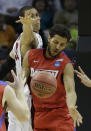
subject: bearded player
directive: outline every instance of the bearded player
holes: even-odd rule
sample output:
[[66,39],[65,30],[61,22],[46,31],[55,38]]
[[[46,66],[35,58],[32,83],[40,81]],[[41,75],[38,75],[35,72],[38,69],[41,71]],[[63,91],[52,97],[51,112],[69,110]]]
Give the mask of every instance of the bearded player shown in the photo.
[[78,127],[82,121],[82,117],[78,111],[77,110],[76,102],[77,98],[75,90],[74,74],[74,70],[71,62],[68,57],[67,57],[63,51],[64,48],[66,47],[67,43],[70,39],[70,34],[68,30],[65,26],[61,25],[56,25],[50,29],[50,31],[48,41],[48,45],[46,49],[34,49],[26,53],[26,54],[23,60],[23,72],[24,70],[27,78],[30,72],[31,78],[36,72],[41,71],[47,71],[52,73],[56,77],[57,83],[57,89],[54,95],[48,98],[43,99],[38,97],[32,93],[34,108],[35,108],[34,123],[34,131],[40,131],[40,130],[44,131],[48,130],[49,131],[74,131],[74,127],[76,124],[77,122]]

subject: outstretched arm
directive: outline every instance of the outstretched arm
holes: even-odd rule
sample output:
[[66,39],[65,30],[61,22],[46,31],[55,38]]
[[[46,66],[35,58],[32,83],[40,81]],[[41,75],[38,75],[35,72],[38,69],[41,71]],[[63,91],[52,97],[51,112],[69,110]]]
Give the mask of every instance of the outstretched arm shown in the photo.
[[30,116],[30,112],[28,106],[25,96],[24,91],[24,87],[25,81],[24,77],[21,76],[21,74],[17,76],[14,74],[14,73],[13,71],[14,83],[12,83],[8,82],[8,86],[6,87],[4,91],[2,103],[4,107],[5,101],[7,104],[7,110],[11,110],[17,118],[19,121],[24,122],[29,121]]
[[70,63],[68,63],[65,68],[64,71],[64,77],[63,77],[65,89],[66,91],[66,100],[69,111],[69,112],[75,123],[77,122],[78,127],[81,122],[82,124],[82,117],[78,111],[75,109],[77,108],[76,103],[77,98],[75,90],[74,74],[74,70],[72,64]]
[[21,35],[20,41],[21,45],[26,45],[24,44],[28,45],[32,42],[34,38],[33,32],[32,23],[31,25],[32,21],[31,18],[27,16],[23,17],[18,17],[21,19],[16,22],[21,22],[23,25],[23,31]]
[[30,15],[26,13],[24,17],[18,17],[21,19],[15,22],[18,22],[16,23],[21,22],[23,25],[23,31],[20,38],[21,49],[21,53],[23,57],[28,49],[29,50],[32,46],[32,42],[33,44],[33,45],[36,49],[37,45],[37,40],[34,34],[32,24],[36,22],[36,20],[37,22],[39,18],[35,19],[31,18],[33,17],[31,16]]
[[88,87],[91,87],[91,81],[81,68],[79,65],[78,69],[79,67],[79,71],[75,70],[74,71],[80,79],[83,84]]

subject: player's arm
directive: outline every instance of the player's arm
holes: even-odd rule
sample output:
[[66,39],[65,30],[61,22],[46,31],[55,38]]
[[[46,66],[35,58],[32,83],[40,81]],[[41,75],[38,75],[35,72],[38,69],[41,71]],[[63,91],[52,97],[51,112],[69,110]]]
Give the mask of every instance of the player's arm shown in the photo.
[[29,51],[27,51],[23,59],[22,68],[22,69],[25,74],[26,80],[28,78],[30,71],[30,69],[28,61],[28,57]]
[[29,22],[29,24],[27,23],[28,24],[24,23],[23,24],[23,30],[20,40],[20,44],[23,45],[28,45],[33,41],[34,37],[32,26]]
[[19,16],[20,20],[16,21],[17,23],[21,22],[23,25],[23,31],[21,35],[20,42],[21,45],[26,45],[26,46],[31,44],[35,37],[34,32],[33,34],[33,30],[32,23],[36,22],[38,19],[32,19],[32,17],[28,16],[27,12],[24,17],[20,17]]
[[29,24],[32,22],[28,22],[27,18],[24,18],[24,22],[22,22],[23,26],[23,31],[20,38],[21,52],[22,57],[24,57],[24,56],[28,50],[32,48],[36,48],[37,46],[37,40],[35,35],[33,31],[32,24]]
[[9,54],[12,59],[16,59],[15,58],[13,50],[13,48],[10,53],[11,54]]
[[79,127],[80,123],[82,123],[82,117],[78,111],[77,110],[76,102],[77,98],[75,90],[74,74],[74,70],[72,65],[73,64],[69,63],[65,66],[64,70],[64,74],[63,77],[64,85],[66,92],[66,100],[69,111],[69,112],[75,123],[76,126],[76,122]]
[[91,88],[91,79],[88,78],[88,77],[81,68],[79,65],[78,69],[79,67],[79,71],[76,70],[74,71],[80,79],[82,83],[86,86]]
[[68,63],[65,68],[64,70],[63,81],[64,79],[64,84],[66,92],[66,96],[67,100],[66,98],[67,102],[68,108],[73,107],[75,106],[77,98],[75,90],[75,86],[74,77],[74,71],[73,67],[71,63]]
[[7,110],[11,110],[17,118],[18,120],[22,122],[26,122],[29,121],[30,113],[27,102],[25,97],[24,90],[24,83],[23,83],[25,80],[18,77],[15,78],[15,82],[13,85],[12,83],[10,87],[8,84],[4,91],[2,103],[3,103],[3,107],[6,102],[7,104]]

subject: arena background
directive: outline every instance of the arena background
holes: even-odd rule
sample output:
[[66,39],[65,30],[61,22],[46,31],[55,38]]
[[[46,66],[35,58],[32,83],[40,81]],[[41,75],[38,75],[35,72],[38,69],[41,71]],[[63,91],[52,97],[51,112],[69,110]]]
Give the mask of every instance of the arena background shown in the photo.
[[[79,0],[79,5],[78,3],[79,7],[79,37],[77,50],[78,62],[77,60],[78,66],[79,64],[82,68],[91,79],[91,0],[85,0],[87,1],[81,0]],[[88,88],[86,87],[82,84],[81,84],[79,79],[77,77],[76,80],[76,89],[78,98],[77,102],[79,109],[79,110],[83,117],[83,123],[78,129],[77,127],[77,131],[91,131],[91,88]]]
[[[79,38],[77,48],[77,67],[79,64],[89,77],[90,79],[91,77],[91,59],[90,61],[91,57],[91,0],[78,0],[80,1],[76,0],[80,3],[78,3],[79,11]],[[81,83],[79,79],[75,76],[76,80],[76,90],[78,99],[77,100],[78,109],[81,114],[82,114],[83,118],[83,124],[79,127],[77,127],[77,131],[91,131],[91,101],[90,103],[91,97],[91,88],[88,88],[86,87],[82,84]],[[11,17],[8,19],[7,15],[6,18],[6,22],[13,25],[13,27],[14,25],[17,33],[18,28],[16,28],[16,26],[15,19],[11,19]],[[63,2],[65,0],[59,0]],[[2,72],[0,75],[1,76],[2,76]],[[32,0],[30,0],[31,3]],[[0,7],[2,7],[1,5]],[[7,123],[7,121],[5,122]],[[5,124],[7,125],[9,124]],[[9,76],[10,78],[10,75]]]

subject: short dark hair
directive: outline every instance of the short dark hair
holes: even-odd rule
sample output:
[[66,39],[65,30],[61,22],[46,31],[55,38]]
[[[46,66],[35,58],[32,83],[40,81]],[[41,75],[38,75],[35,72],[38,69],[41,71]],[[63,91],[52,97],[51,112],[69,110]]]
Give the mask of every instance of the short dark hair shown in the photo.
[[61,24],[55,24],[49,31],[50,37],[53,37],[55,35],[59,35],[68,39],[67,40],[68,42],[71,38],[71,36],[70,32],[67,27]]
[[29,10],[33,8],[32,6],[25,6],[21,8],[19,12],[19,16],[25,17],[24,16],[24,14],[26,10]]
[[[32,6],[36,8],[35,5],[37,4],[35,3],[41,0],[33,0],[32,5]],[[45,9],[47,9],[48,5],[48,0],[44,0],[45,4]]]

